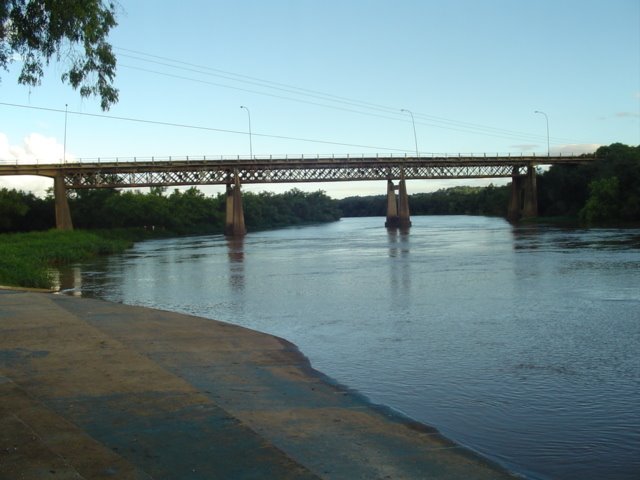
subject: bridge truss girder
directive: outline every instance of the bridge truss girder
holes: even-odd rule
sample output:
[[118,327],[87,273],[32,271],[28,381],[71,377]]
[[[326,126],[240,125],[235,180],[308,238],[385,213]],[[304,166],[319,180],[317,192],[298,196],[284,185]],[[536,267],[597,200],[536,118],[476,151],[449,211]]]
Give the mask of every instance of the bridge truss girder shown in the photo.
[[58,229],[73,229],[66,194],[67,190],[103,188],[126,188],[205,185],[227,185],[227,223],[224,229],[232,235],[242,235],[245,231],[240,192],[240,184],[298,183],[309,182],[370,181],[385,180],[388,184],[388,205],[396,203],[394,181],[399,181],[400,201],[398,208],[389,210],[386,223],[406,227],[410,224],[405,181],[419,179],[512,178],[512,196],[509,208],[511,218],[535,215],[537,211],[535,193],[535,167],[541,165],[589,163],[594,157],[556,156],[537,157],[533,156],[458,156],[437,157],[336,157],[259,158],[228,160],[193,160],[188,157],[158,161],[154,159],[139,161],[82,162],[57,164],[0,164],[0,175],[36,175],[55,178],[56,222]]
[[465,165],[407,165],[311,166],[244,165],[235,168],[221,167],[182,165],[179,169],[169,168],[140,171],[136,169],[105,168],[85,169],[64,169],[64,182],[67,189],[154,187],[159,186],[226,185],[234,183],[237,178],[244,184],[293,183],[355,181],[370,181],[396,179],[440,179],[513,177],[515,168],[524,175],[526,171],[526,165],[516,166],[512,164],[490,165],[469,164]]

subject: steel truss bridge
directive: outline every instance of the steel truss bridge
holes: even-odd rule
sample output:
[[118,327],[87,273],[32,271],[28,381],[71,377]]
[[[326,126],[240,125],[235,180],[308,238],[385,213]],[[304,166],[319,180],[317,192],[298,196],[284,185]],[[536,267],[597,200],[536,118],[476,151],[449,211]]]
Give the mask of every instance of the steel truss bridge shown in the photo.
[[585,163],[593,159],[585,156],[537,156],[533,155],[511,156],[491,156],[485,155],[463,156],[393,156],[323,156],[229,158],[185,157],[112,159],[50,164],[0,164],[0,175],[36,175],[63,179],[65,189],[116,188],[127,188],[165,186],[226,185],[235,183],[236,179],[242,184],[271,183],[288,183],[417,179],[497,178],[525,175],[528,167],[541,165]]
[[536,167],[540,165],[575,164],[593,161],[594,156],[539,156],[531,155],[511,156],[489,155],[423,156],[366,155],[358,156],[316,156],[294,157],[207,158],[181,157],[157,158],[111,159],[50,164],[0,164],[0,175],[35,175],[53,178],[57,229],[72,229],[72,222],[66,194],[67,190],[102,188],[123,188],[210,185],[226,185],[227,201],[225,234],[237,236],[246,234],[240,188],[242,184],[359,181],[385,180],[387,184],[387,228],[407,228],[411,226],[406,180],[425,179],[494,178],[512,177],[512,193],[509,205],[509,218],[514,219],[537,216]]

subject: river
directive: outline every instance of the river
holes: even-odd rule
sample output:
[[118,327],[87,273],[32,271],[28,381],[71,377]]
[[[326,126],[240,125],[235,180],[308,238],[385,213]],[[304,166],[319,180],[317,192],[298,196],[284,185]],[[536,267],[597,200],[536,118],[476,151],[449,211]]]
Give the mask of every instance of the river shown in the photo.
[[143,241],[127,252],[62,271],[62,288],[75,288],[71,293],[215,318],[280,336],[294,342],[319,370],[339,382],[421,422],[437,427],[444,435],[531,479],[640,479],[640,229],[568,229],[537,225],[514,226],[496,217],[414,217],[410,234],[387,232],[382,218],[351,218],[328,224],[250,233],[242,240],[229,240],[220,235]]

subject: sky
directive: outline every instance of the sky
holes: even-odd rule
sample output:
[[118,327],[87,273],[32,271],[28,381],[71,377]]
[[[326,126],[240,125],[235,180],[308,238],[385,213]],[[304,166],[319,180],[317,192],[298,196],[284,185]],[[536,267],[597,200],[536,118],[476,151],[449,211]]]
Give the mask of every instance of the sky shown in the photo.
[[[494,153],[547,153],[547,118],[551,153],[583,153],[611,143],[640,144],[640,0],[307,0],[183,0],[177,3],[152,0],[120,0],[117,6],[118,24],[108,37],[118,58],[116,85],[120,101],[107,112],[102,112],[97,99],[85,99],[60,80],[65,64],[52,62],[40,87],[18,86],[19,58],[8,72],[0,71],[0,162],[53,162],[117,157],[220,156],[249,156],[250,140],[254,156],[414,153],[416,140],[421,154]],[[321,189],[334,197],[386,193],[385,182],[253,186],[246,189],[280,191],[296,187],[310,191]],[[52,181],[22,177],[0,177],[0,187],[19,188],[42,194]],[[458,184],[480,184],[475,180],[443,181],[409,181],[409,193],[425,192]],[[213,194],[223,188],[207,187],[203,191]],[[409,112],[414,113],[416,137]]]

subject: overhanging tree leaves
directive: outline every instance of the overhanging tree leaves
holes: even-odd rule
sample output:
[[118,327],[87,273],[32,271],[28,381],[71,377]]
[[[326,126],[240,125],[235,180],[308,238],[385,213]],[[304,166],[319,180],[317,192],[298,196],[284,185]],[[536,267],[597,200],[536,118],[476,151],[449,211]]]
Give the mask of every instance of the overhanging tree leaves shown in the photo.
[[43,68],[53,59],[67,64],[68,70],[62,74],[62,81],[68,83],[84,97],[100,96],[102,109],[106,110],[118,100],[118,90],[113,86],[116,70],[116,58],[107,39],[110,30],[117,25],[114,3],[97,0],[0,0],[0,66],[6,70],[11,62],[18,61],[23,63],[18,82],[25,85],[38,86],[44,74]]

